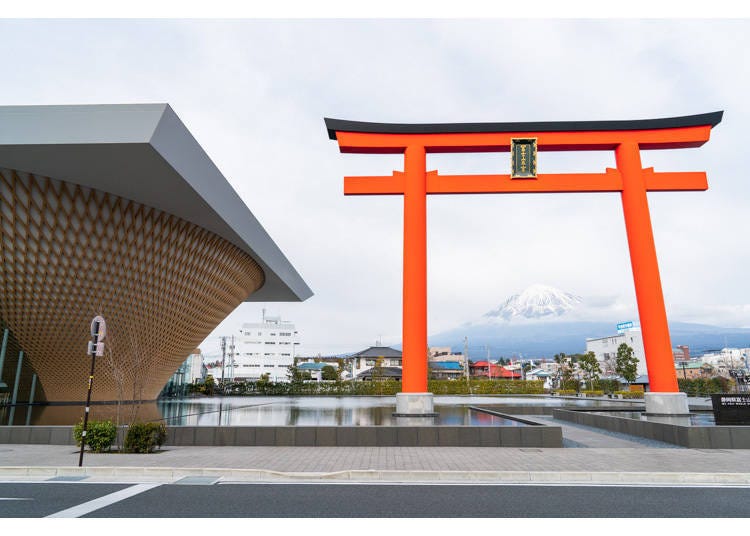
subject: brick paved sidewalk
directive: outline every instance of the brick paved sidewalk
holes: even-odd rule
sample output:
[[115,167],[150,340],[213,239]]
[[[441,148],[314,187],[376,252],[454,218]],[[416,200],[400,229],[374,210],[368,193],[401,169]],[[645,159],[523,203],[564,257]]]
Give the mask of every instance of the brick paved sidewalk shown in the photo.
[[750,449],[722,450],[689,449],[549,419],[563,427],[565,448],[431,447],[175,447],[165,446],[161,452],[147,455],[110,453],[104,454],[85,453],[83,469],[78,468],[78,451],[75,447],[55,445],[0,445],[0,479],[39,479],[80,475],[101,479],[172,480],[193,475],[211,475],[230,480],[250,481],[279,480],[418,481],[556,482],[639,483],[684,485],[694,483],[750,485]]

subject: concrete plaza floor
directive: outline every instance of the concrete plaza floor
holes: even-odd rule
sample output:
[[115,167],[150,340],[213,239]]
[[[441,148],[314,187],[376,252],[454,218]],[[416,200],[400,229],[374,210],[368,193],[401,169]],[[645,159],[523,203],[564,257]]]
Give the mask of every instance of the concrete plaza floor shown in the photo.
[[159,452],[147,455],[111,453],[101,454],[85,453],[83,468],[78,467],[78,451],[74,446],[0,444],[0,481],[71,480],[133,482],[215,481],[226,482],[455,482],[574,484],[610,484],[750,486],[750,449],[719,450],[687,449],[669,444],[578,425],[548,417],[534,417],[561,426],[563,431],[564,448],[434,447],[171,447],[167,445]]

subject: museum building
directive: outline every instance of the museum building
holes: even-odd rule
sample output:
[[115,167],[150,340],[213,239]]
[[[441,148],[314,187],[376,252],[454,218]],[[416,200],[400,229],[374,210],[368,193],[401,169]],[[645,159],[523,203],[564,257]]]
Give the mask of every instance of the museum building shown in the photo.
[[130,105],[20,106],[0,107],[0,334],[0,389],[16,392],[17,401],[79,402],[85,399],[91,361],[87,354],[91,318],[99,314],[107,320],[104,356],[97,358],[92,401],[153,400],[176,369],[216,326],[243,301],[303,301],[312,295],[311,290],[167,103]]

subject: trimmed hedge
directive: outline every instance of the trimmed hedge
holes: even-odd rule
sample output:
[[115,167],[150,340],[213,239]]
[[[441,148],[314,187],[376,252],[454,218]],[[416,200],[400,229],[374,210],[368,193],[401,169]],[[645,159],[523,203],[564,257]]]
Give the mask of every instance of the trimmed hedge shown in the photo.
[[166,438],[166,425],[163,423],[145,422],[147,423],[134,423],[129,425],[124,442],[124,451],[134,453],[150,453],[163,444]]
[[[86,440],[85,443],[92,452],[102,452],[110,450],[116,439],[117,433],[116,425],[110,420],[100,421],[92,420],[87,422]],[[74,426],[73,433],[77,446],[80,447],[83,435],[83,422],[82,420]]]
[[612,394],[622,396],[623,399],[644,399],[644,391],[617,391]]
[[731,392],[733,386],[733,382],[727,378],[719,377],[711,378],[698,378],[692,379],[678,378],[678,384],[680,392],[684,392],[689,396],[705,396],[714,393],[726,393]]
[[620,382],[616,380],[609,380],[599,379],[594,381],[594,385],[596,390],[601,390],[605,393],[612,393],[620,390],[622,386]]
[[544,381],[518,380],[471,380],[470,385],[464,380],[428,380],[428,391],[436,395],[473,394],[544,394]]
[[[389,379],[380,381],[363,381],[284,382],[277,383],[264,381],[250,382],[238,382],[228,390],[228,394],[239,395],[290,396],[309,395],[313,396],[328,395],[336,396],[347,395],[394,395],[401,392],[401,381]],[[428,391],[438,395],[483,394],[544,394],[543,381],[500,380],[472,379],[469,384],[464,380],[428,380]]]

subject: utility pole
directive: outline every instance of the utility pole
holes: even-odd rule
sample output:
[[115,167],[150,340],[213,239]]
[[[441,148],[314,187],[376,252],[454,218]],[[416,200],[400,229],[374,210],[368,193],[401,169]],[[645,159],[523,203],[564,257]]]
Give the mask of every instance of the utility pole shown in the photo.
[[222,359],[222,370],[221,377],[222,391],[223,389],[225,364],[226,352],[226,341],[227,337],[222,335],[221,339]]
[[468,339],[466,336],[464,339],[464,369],[466,377],[469,394],[472,395],[471,385],[470,378],[469,361],[468,348]]
[[234,368],[235,346],[235,337],[233,334],[231,338],[230,355],[230,377],[229,381],[233,383],[234,381]]

